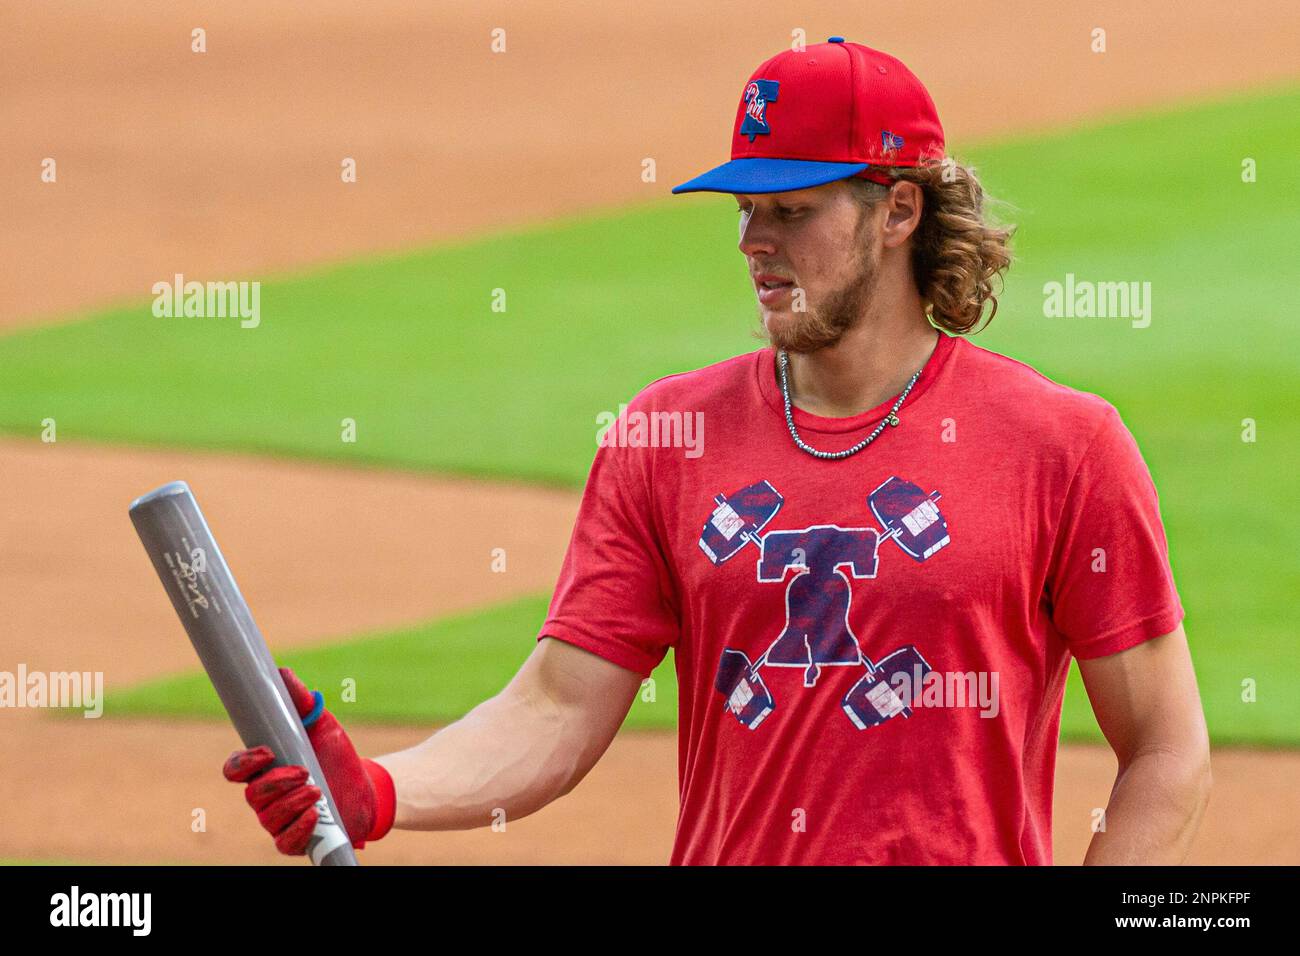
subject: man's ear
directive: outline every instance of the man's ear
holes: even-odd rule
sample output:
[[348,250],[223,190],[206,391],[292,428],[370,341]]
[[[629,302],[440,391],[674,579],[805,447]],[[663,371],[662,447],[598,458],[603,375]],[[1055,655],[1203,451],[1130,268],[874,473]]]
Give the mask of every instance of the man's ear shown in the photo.
[[900,181],[892,186],[889,195],[881,201],[886,209],[884,226],[882,232],[882,243],[885,248],[895,248],[903,245],[919,226],[924,206],[924,194],[920,186],[912,182]]

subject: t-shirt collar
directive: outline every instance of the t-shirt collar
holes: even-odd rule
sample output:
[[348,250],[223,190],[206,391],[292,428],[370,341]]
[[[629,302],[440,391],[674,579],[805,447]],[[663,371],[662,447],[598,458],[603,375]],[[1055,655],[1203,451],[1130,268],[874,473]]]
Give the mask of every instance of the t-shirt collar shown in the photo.
[[[858,415],[843,418],[814,415],[796,407],[792,408],[795,424],[799,429],[825,433],[844,433],[875,426],[888,412],[897,398],[896,393],[877,406]],[[911,391],[899,410],[900,414],[918,400],[937,377],[957,343],[958,338],[936,330],[938,342]],[[758,387],[764,400],[780,418],[784,419],[783,399],[776,378],[776,351],[768,346],[756,352],[755,369]]]

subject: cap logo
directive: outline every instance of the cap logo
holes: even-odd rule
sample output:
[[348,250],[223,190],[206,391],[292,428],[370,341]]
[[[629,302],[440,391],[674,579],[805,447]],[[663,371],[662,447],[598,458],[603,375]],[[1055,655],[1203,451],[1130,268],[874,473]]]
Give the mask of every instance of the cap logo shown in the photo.
[[740,135],[747,135],[751,144],[758,134],[770,134],[771,130],[766,118],[766,110],[768,103],[777,101],[779,81],[758,79],[750,81],[745,90],[743,100],[746,105],[745,117],[740,130]]
[[887,155],[894,152],[901,150],[904,144],[904,138],[894,134],[884,129],[881,134],[882,147],[883,153]]

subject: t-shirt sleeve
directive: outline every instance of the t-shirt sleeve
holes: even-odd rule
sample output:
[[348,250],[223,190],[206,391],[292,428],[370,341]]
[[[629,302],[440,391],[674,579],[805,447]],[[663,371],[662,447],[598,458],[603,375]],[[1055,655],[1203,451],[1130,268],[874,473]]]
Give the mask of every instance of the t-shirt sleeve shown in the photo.
[[545,623],[538,636],[561,639],[647,677],[663,659],[669,647],[677,644],[680,628],[674,584],[654,522],[647,484],[632,458],[647,450],[612,445],[599,447],[590,471],[575,524]]
[[1173,578],[1156,489],[1136,442],[1113,406],[1107,405],[1105,417],[1084,455],[1067,490],[1046,583],[1054,622],[1076,658],[1087,659],[1116,653],[1174,630],[1185,616]]

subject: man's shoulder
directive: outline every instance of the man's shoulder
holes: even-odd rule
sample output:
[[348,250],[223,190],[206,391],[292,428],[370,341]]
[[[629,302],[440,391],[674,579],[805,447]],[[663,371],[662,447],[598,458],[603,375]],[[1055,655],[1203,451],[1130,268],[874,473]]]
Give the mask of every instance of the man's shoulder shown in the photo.
[[1061,430],[1068,434],[1092,434],[1111,416],[1119,416],[1111,403],[1100,395],[1059,382],[1026,362],[963,339],[960,344],[961,365],[966,376],[975,384],[980,405],[1006,418],[1043,431]]
[[756,360],[760,349],[728,358],[700,368],[666,375],[651,382],[638,391],[628,405],[629,409],[662,410],[698,409],[707,404],[730,400],[732,393],[753,386]]

